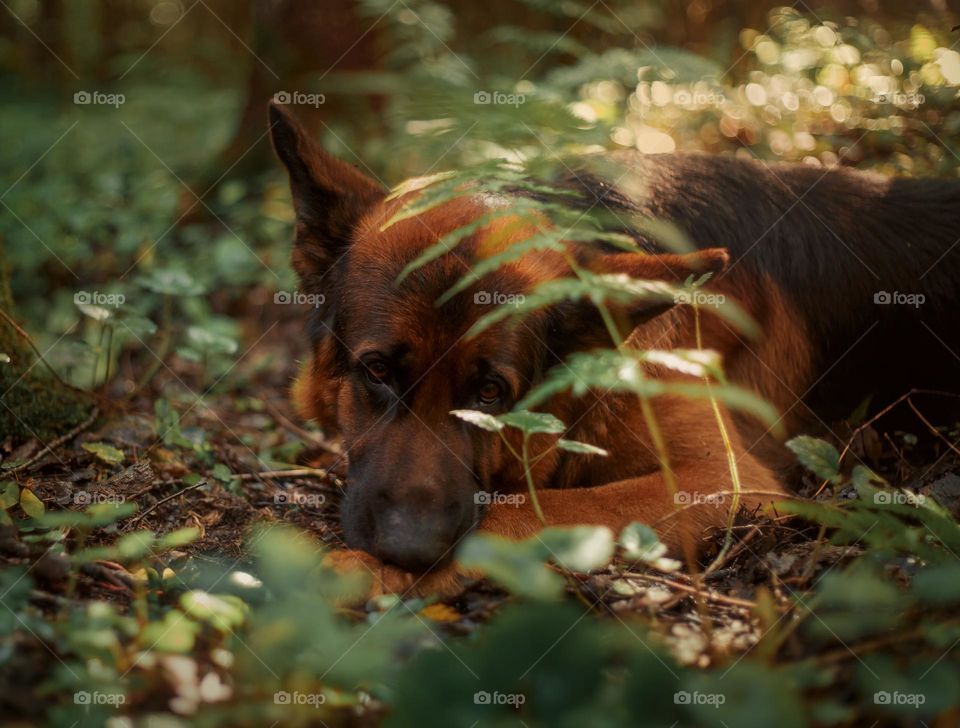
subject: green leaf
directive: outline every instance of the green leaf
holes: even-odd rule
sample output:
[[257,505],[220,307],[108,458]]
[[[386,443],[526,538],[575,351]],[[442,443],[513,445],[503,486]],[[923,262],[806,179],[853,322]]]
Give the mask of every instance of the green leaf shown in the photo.
[[949,561],[942,564],[928,565],[918,572],[913,580],[912,591],[919,599],[929,604],[944,606],[960,603],[960,563]]
[[88,516],[90,527],[101,527],[106,526],[128,517],[133,514],[138,510],[138,506],[134,503],[114,503],[107,502],[92,505],[85,509],[84,513]]
[[140,631],[138,642],[145,650],[183,654],[191,651],[195,642],[196,637],[202,626],[178,610],[167,611],[162,620],[150,622]]
[[564,450],[577,453],[593,455],[608,456],[609,452],[603,449],[593,445],[577,441],[569,440],[561,438],[556,443],[557,447]]
[[187,614],[196,619],[207,622],[217,629],[223,632],[228,632],[241,625],[244,621],[248,611],[247,606],[240,598],[232,595],[214,595],[204,591],[194,590],[182,595],[180,601],[181,606]]
[[587,572],[608,564],[613,555],[614,549],[613,533],[608,528],[601,526],[591,526],[583,525],[571,527],[548,527],[536,536],[545,547],[549,558],[565,568],[577,572]]
[[157,332],[157,325],[150,319],[145,317],[134,315],[124,315],[120,320],[120,325],[128,330],[135,338],[142,339],[152,335]]
[[121,463],[124,459],[124,453],[117,448],[109,444],[101,442],[95,443],[85,443],[81,445],[83,449],[91,453],[104,462],[110,464],[116,464]]
[[19,502],[20,494],[20,487],[15,481],[4,481],[0,483],[0,509],[7,509],[12,507]]
[[840,482],[840,455],[834,446],[820,439],[804,435],[792,439],[785,444],[795,454],[797,458],[804,466],[815,474],[818,478],[832,482]]
[[386,199],[387,201],[399,198],[409,193],[425,189],[437,183],[451,178],[457,173],[449,171],[424,176],[407,179],[394,187],[390,192]]
[[250,542],[258,558],[260,569],[258,575],[268,587],[279,593],[284,594],[301,590],[305,582],[309,581],[314,573],[319,570],[323,557],[323,553],[319,546],[304,533],[287,526],[267,525],[256,531]]
[[156,538],[154,533],[148,530],[144,530],[125,535],[118,540],[114,547],[120,560],[131,561],[139,560],[151,552]]
[[478,569],[513,593],[535,599],[555,599],[563,592],[564,580],[545,566],[544,549],[542,544],[532,539],[518,542],[498,535],[479,532],[468,536],[457,551],[457,561],[465,567]]
[[526,434],[559,434],[565,431],[566,427],[562,421],[548,413],[524,411],[514,411],[497,416],[498,420],[502,423],[520,430]]
[[240,345],[236,340],[211,329],[199,326],[189,326],[187,330],[187,337],[191,344],[202,352],[231,355],[236,352]]
[[491,432],[496,432],[502,430],[505,425],[493,415],[473,410],[452,410],[451,414],[469,423]]
[[191,296],[198,295],[204,292],[204,288],[187,271],[176,269],[154,269],[147,274],[137,278],[136,282],[149,290],[162,294],[172,296]]
[[223,483],[228,484],[234,479],[234,475],[228,466],[222,463],[216,463],[212,470],[212,474],[215,479]]
[[606,303],[627,304],[643,300],[673,304],[677,288],[662,281],[651,281],[634,279],[624,274],[608,274],[598,275],[582,271],[579,279],[565,278],[553,279],[540,283],[519,302],[504,303],[479,319],[468,331],[467,336],[475,336],[494,324],[506,319],[526,316],[531,312],[565,301],[589,300],[595,304]]
[[896,628],[909,601],[903,593],[878,569],[868,562],[858,561],[842,572],[833,571],[825,575],[820,581],[819,590],[808,607],[817,618],[807,621],[807,630],[814,636],[826,641],[843,640],[850,641]]
[[[650,398],[666,394],[672,394],[701,399],[713,398],[731,408],[748,412],[770,426],[775,426],[779,419],[776,409],[754,392],[729,384],[715,384],[708,386],[705,382],[685,379],[656,379],[649,377],[644,367],[650,363],[650,352],[632,351],[598,350],[574,354],[562,365],[552,368],[543,381],[515,405],[519,409],[537,406],[556,394],[570,389],[575,396],[583,396],[593,389],[607,390],[615,392],[631,392],[641,397]],[[681,354],[673,361],[684,362],[683,366],[704,365],[710,357],[701,360]],[[667,357],[660,361],[670,361]]]
[[114,314],[108,309],[98,305],[82,303],[77,303],[76,306],[84,315],[98,322],[103,322],[110,318]]
[[681,373],[699,377],[711,377],[717,380],[723,380],[723,374],[720,356],[716,351],[710,350],[688,349],[676,349],[672,350],[646,350],[640,353],[639,361],[662,366]]
[[19,500],[20,506],[25,513],[32,518],[39,518],[43,516],[45,512],[45,508],[43,503],[29,488],[23,488],[20,493]]
[[[741,660],[733,663],[729,669],[710,672],[691,672],[686,675],[680,692],[674,698],[694,720],[683,721],[683,725],[760,727],[773,726],[780,728],[801,728],[807,724],[804,715],[804,705],[796,688],[787,671],[775,669],[756,660]],[[683,696],[678,702],[677,696]]]
[[198,528],[194,527],[184,527],[186,528],[177,529],[162,536],[157,539],[155,549],[159,551],[172,548],[176,548],[192,542],[199,538],[200,533]]
[[661,571],[675,571],[681,566],[680,562],[666,557],[667,546],[661,542],[657,533],[648,525],[637,522],[632,522],[620,533],[619,542],[624,552],[624,559],[643,562]]

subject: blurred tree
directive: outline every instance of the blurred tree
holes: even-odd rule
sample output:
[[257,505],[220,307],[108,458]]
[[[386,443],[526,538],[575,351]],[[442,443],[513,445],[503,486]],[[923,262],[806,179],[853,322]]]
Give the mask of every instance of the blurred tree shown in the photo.
[[[381,65],[376,24],[371,25],[358,11],[358,3],[353,0],[332,0],[319,4],[311,0],[257,0],[248,6],[250,35],[249,67],[243,93],[244,99],[232,138],[225,147],[208,165],[195,186],[204,191],[221,186],[234,179],[250,179],[273,165],[269,144],[265,140],[267,103],[278,92],[323,93],[322,107],[301,106],[296,109],[308,128],[316,132],[323,119],[337,118],[357,105],[356,99],[344,94],[334,95],[323,92],[322,79],[334,70],[339,74],[375,70]],[[362,118],[375,118],[382,107],[382,99],[373,95],[361,95],[359,101]],[[182,220],[184,224],[195,222],[207,212],[203,206],[194,206],[195,197],[187,191],[180,199],[181,212],[193,206],[193,211]]]

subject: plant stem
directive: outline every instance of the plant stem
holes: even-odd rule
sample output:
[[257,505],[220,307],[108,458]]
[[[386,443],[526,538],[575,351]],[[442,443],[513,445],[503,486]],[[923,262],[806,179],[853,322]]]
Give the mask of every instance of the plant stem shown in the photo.
[[[732,543],[732,532],[734,519],[740,502],[741,484],[736,457],[729,434],[724,421],[717,401],[712,391],[712,387],[709,376],[705,376],[704,380],[712,410],[722,439],[727,458],[734,494],[729,512],[724,543],[719,554],[705,571],[705,575],[710,573],[722,562]],[[698,351],[703,351],[699,308],[695,303],[693,306],[696,344]]]
[[96,355],[93,364],[91,380],[91,390],[96,390],[97,380],[97,374],[99,367],[99,362],[103,348],[103,341],[105,333],[107,327],[101,323],[96,351]]
[[153,377],[159,369],[167,355],[172,341],[172,300],[169,294],[163,294],[163,302],[161,320],[161,332],[162,340],[159,349],[155,354],[155,360],[137,383],[133,390],[126,396],[130,397],[144,387]]
[[522,445],[522,460],[524,472],[534,511],[542,526],[546,526],[545,518],[539,503],[530,469],[528,442],[529,442],[529,436],[525,431]]

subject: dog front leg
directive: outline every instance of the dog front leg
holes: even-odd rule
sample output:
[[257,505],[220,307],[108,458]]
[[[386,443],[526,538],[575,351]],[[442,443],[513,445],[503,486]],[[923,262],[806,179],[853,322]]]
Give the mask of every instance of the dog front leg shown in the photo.
[[[610,527],[616,537],[624,527],[635,521],[654,526],[661,539],[674,555],[682,553],[685,538],[699,544],[706,529],[725,526],[734,500],[729,473],[725,468],[691,467],[675,469],[678,490],[676,496],[671,494],[661,474],[657,473],[594,487],[536,491],[547,526],[597,525]],[[498,504],[491,507],[478,529],[516,539],[528,538],[543,528],[528,497],[523,502],[515,504]],[[742,491],[763,491],[774,494],[783,493],[772,473],[759,464],[741,461],[740,474]],[[760,495],[747,492],[740,497],[739,503],[751,509],[777,500],[777,495]]]
[[[711,467],[700,464],[675,469],[678,490],[676,497],[671,494],[661,474],[657,473],[589,488],[553,489],[537,490],[537,496],[547,526],[599,525],[610,528],[616,537],[631,521],[652,525],[673,556],[682,554],[685,539],[696,546],[709,528],[724,527],[734,501],[729,474],[724,463]],[[433,594],[452,596],[463,590],[464,577],[477,577],[475,573],[465,571],[454,561],[423,574],[413,574],[380,561],[364,551],[334,551],[326,559],[338,571],[359,570],[370,574],[373,583],[367,597],[385,593],[399,593],[407,596]],[[519,540],[533,536],[543,528],[528,497],[521,501],[493,504],[480,524],[477,530]],[[749,509],[771,503],[783,492],[772,473],[749,457],[739,462],[743,494],[738,502]],[[748,491],[765,491],[765,496]]]

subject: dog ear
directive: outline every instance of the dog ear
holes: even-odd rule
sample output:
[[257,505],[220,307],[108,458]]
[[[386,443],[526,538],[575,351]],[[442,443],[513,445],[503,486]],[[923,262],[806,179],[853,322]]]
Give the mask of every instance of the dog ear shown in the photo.
[[[711,248],[687,254],[618,253],[599,255],[588,261],[586,267],[595,274],[625,274],[635,279],[680,284],[690,277],[710,273],[716,274],[725,269],[729,262],[729,254],[723,248]],[[561,357],[573,352],[611,345],[609,331],[597,307],[589,300],[565,303],[556,311],[551,328],[552,350]],[[630,304],[616,304],[608,307],[618,332],[625,338],[637,327],[675,307],[681,301],[669,295],[654,295]]]
[[[692,253],[678,254],[617,253],[600,257],[591,268],[597,273],[616,273],[625,274],[635,279],[661,281],[672,284],[681,284],[692,276],[696,277],[707,273],[716,274],[724,270],[729,262],[729,253],[723,248],[709,248]],[[656,297],[648,300],[639,300],[634,304],[614,308],[613,313],[621,325],[621,331],[626,334],[638,326],[672,308],[681,302],[673,298]]]
[[385,196],[386,192],[381,186],[354,168],[323,151],[291,114],[281,105],[271,102],[269,112],[271,138],[277,155],[288,171],[296,217],[295,240],[293,266],[300,277],[303,290],[318,293],[320,280],[349,246],[355,225],[363,213]]

